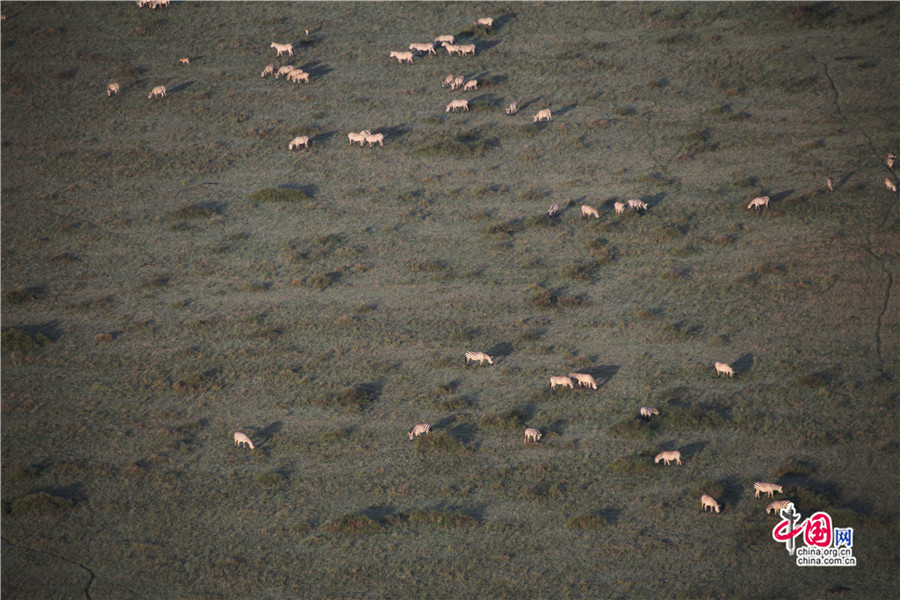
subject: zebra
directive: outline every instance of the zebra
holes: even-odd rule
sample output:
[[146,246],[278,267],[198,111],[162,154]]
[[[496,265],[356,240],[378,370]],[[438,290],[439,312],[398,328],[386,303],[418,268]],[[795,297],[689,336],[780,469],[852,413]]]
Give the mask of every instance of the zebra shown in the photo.
[[479,361],[479,364],[483,364],[485,360],[491,365],[493,364],[492,357],[487,354],[483,352],[477,351],[468,351],[464,353],[467,366],[471,361]]

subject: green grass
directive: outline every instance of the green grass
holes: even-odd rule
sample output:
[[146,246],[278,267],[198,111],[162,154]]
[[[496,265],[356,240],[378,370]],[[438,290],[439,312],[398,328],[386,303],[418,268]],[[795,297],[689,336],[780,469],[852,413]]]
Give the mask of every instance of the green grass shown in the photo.
[[[140,597],[153,588],[183,598],[546,598],[722,598],[827,596],[835,588],[866,598],[889,598],[897,570],[898,339],[896,249],[900,211],[883,184],[886,153],[898,150],[900,9],[893,3],[174,3],[169,9],[138,9],[134,3],[3,3],[2,68],[2,405],[3,595],[11,598]],[[773,520],[751,488],[755,480],[779,482],[804,516],[825,509],[838,527],[854,526],[857,568],[799,569],[770,535]],[[399,66],[387,53],[446,32],[479,46],[475,57],[430,56]],[[258,76],[267,63],[300,65],[312,75],[308,86]],[[577,370],[593,374],[600,389],[549,390],[548,378]],[[385,147],[349,147],[346,133],[366,128],[385,134]],[[439,84],[451,72],[482,81],[476,93],[451,92]],[[616,215],[612,203],[634,198],[649,202],[647,212]],[[682,452],[683,466],[655,465],[652,457],[671,448]],[[464,367],[466,350],[488,351],[495,364]],[[700,493],[716,496],[723,513],[700,513]],[[313,138],[308,153],[286,150],[295,134]],[[294,43],[295,57],[275,58],[271,41]],[[713,361],[733,363],[735,378],[715,377]],[[252,436],[256,451],[233,446],[238,429]],[[471,111],[446,114],[449,99],[464,97]],[[758,214],[744,207],[763,193],[773,202]],[[541,429],[541,444],[522,444],[524,427]],[[410,442],[407,432],[421,421],[433,432]],[[167,85],[168,99],[148,101],[151,86]],[[531,117],[549,106],[554,121],[535,125]],[[580,219],[583,203],[598,208],[600,219]],[[481,15],[496,19],[492,32],[472,25]],[[661,410],[648,422],[637,413],[646,404]],[[122,84],[122,95],[106,98],[110,81]],[[521,112],[507,117],[502,108],[515,99]]]

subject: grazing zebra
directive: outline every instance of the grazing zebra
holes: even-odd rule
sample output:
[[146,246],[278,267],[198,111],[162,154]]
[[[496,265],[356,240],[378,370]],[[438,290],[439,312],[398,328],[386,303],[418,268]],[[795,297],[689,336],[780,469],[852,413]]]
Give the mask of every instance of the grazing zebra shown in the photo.
[[457,109],[461,108],[468,112],[469,109],[468,104],[468,100],[464,99],[453,99],[447,106],[445,112],[456,112]]
[[710,495],[703,494],[701,497],[701,505],[704,512],[707,507],[711,510],[715,510],[716,514],[720,512],[720,506]]
[[266,66],[261,73],[261,78],[264,78],[268,75],[275,75],[275,71],[274,64],[269,63],[271,64],[266,65]]
[[595,380],[590,374],[582,373],[569,373],[568,376],[573,379],[577,381],[580,387],[589,387],[596,390],[598,386],[597,385]]
[[475,22],[475,26],[484,26],[488,28],[488,29],[492,29],[493,25],[493,18],[478,18]]
[[451,90],[455,77],[455,76],[451,74],[446,76],[441,85],[442,88],[447,87],[451,87]]
[[624,203],[620,202],[615,202],[614,205],[614,209],[616,214],[623,214],[625,210],[626,206]]
[[574,390],[574,383],[569,377],[565,376],[551,376],[550,379],[551,389],[554,389],[558,386],[563,386]]
[[279,44],[272,42],[269,48],[274,48],[277,52],[277,56],[281,56],[283,52],[287,52],[290,56],[293,56],[293,46],[290,44]]
[[548,216],[553,217],[557,216],[559,212],[559,207],[558,203],[554,202],[551,206],[548,211]]
[[120,92],[120,83],[114,82],[107,85],[107,96],[109,97],[113,95],[118,95]]
[[251,449],[255,449],[254,445],[250,438],[244,432],[239,431],[234,434],[235,445],[241,447],[246,444]]
[[167,90],[165,86],[157,86],[153,88],[148,96],[148,100],[153,98],[156,97],[166,98],[167,94]]
[[774,511],[777,515],[780,510],[787,508],[792,502],[789,500],[780,500],[770,503],[766,508],[766,514],[769,514]]
[[517,113],[518,111],[518,107],[517,102],[513,101],[506,107],[505,111],[507,115],[513,115]]
[[549,108],[540,110],[534,117],[532,122],[536,123],[543,121],[552,121],[552,115],[551,110]]
[[640,409],[640,415],[648,421],[653,415],[659,415],[659,411],[655,407],[645,406]]
[[449,44],[454,44],[455,39],[453,35],[442,35],[435,38],[434,43],[437,47],[438,46]]
[[753,198],[747,206],[747,210],[754,209],[759,210],[763,207],[769,208],[768,206],[770,199],[768,196],[760,196],[760,197]]
[[648,209],[648,205],[644,202],[639,199],[631,199],[627,201],[627,207],[639,211],[645,211]]
[[774,492],[783,493],[782,486],[773,483],[755,482],[753,485],[755,492],[755,497],[758,498],[760,497],[760,492],[767,493],[773,498]]
[[309,147],[310,138],[307,136],[298,136],[293,139],[289,144],[289,150],[298,149],[302,146],[308,149]]
[[524,443],[531,441],[535,442],[539,442],[542,436],[539,430],[534,428],[527,428],[524,433]]
[[896,184],[889,178],[885,178],[884,182],[887,188],[890,192],[897,192],[898,188]]
[[463,75],[455,76],[451,82],[450,85],[451,90],[456,90],[463,86],[465,80]]
[[660,453],[655,457],[654,461],[657,465],[660,461],[664,461],[664,465],[669,465],[671,461],[675,460],[677,465],[682,465],[680,452],[676,450],[677,451],[665,451]]
[[589,218],[592,216],[599,220],[599,213],[597,209],[592,207],[588,205],[582,205],[581,210],[582,218]]
[[479,361],[479,365],[483,365],[484,361],[487,361],[491,366],[493,363],[492,358],[487,354],[483,352],[477,351],[466,351],[465,354],[466,366],[471,362],[469,361]]
[[457,45],[456,47],[458,52],[460,56],[465,56],[470,54],[474,56],[475,55],[476,47],[474,44],[466,44],[464,45]]
[[430,424],[426,423],[421,423],[414,426],[410,431],[408,435],[410,440],[412,440],[420,435],[424,435],[430,433],[431,428]]
[[286,80],[298,83],[302,82],[309,83],[310,79],[309,80],[310,74],[301,70],[303,69],[292,69],[285,77]]
[[463,89],[464,91],[473,90],[477,90],[478,86],[478,84],[477,80],[473,79],[468,81],[463,85]]
[[717,376],[724,374],[730,377],[734,377],[734,371],[732,367],[725,363],[721,362],[715,362],[714,366],[717,374]]

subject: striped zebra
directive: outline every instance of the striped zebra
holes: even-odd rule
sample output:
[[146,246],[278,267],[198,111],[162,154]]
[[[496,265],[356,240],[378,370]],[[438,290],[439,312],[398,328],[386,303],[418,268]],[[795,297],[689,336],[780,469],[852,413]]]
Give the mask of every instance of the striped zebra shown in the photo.
[[558,386],[563,386],[574,390],[574,382],[569,377],[565,376],[551,376],[550,379],[550,384],[551,389],[555,389]]
[[414,426],[410,431],[408,435],[410,440],[416,439],[419,435],[424,435],[430,433],[431,428],[430,424],[426,423],[421,423]]
[[770,503],[766,508],[766,513],[769,514],[774,511],[777,515],[780,510],[787,508],[792,502],[789,500],[780,500]]
[[640,409],[640,415],[648,420],[654,415],[659,415],[659,411],[655,407],[645,406]]
[[471,361],[478,361],[482,366],[485,360],[491,365],[493,364],[492,358],[487,354],[483,352],[477,351],[468,351],[464,353],[467,366]]
[[771,483],[759,482],[755,482],[753,485],[755,492],[755,497],[758,498],[760,497],[760,493],[768,493],[770,497],[773,497],[774,492],[783,493],[782,486],[775,484]]
[[675,461],[677,465],[682,465],[680,452],[676,450],[677,451],[665,451],[660,453],[656,456],[654,460],[655,464],[658,464],[662,460],[665,465],[669,465],[671,461]]

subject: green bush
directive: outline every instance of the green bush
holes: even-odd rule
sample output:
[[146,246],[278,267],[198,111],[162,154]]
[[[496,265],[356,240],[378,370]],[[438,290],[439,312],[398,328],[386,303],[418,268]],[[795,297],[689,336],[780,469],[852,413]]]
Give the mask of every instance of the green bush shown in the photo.
[[377,533],[382,529],[382,525],[367,516],[354,513],[348,513],[328,521],[325,526],[325,530],[331,533],[338,533],[356,535],[367,535]]
[[3,500],[4,514],[16,516],[23,515],[39,515],[59,513],[74,507],[74,501],[70,499],[58,497],[45,492],[39,492]]
[[51,342],[50,338],[39,332],[30,334],[23,330],[12,327],[2,333],[0,340],[2,340],[2,352],[24,352],[37,350]]
[[264,188],[251,193],[247,198],[250,202],[255,204],[276,202],[297,202],[311,199],[309,194],[302,190],[293,188],[289,189],[269,188]]

